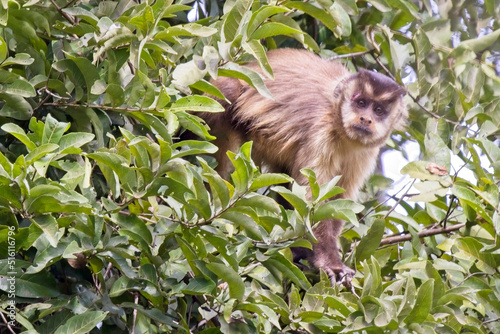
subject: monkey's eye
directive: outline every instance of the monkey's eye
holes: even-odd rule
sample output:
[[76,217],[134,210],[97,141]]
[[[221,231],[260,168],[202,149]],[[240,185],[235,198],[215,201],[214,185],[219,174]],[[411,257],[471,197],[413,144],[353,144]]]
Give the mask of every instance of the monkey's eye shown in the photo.
[[379,116],[383,114],[384,114],[385,111],[384,110],[381,106],[376,106],[374,109],[375,114]]
[[357,101],[357,106],[360,108],[365,108],[366,106],[366,101],[362,99],[361,99]]

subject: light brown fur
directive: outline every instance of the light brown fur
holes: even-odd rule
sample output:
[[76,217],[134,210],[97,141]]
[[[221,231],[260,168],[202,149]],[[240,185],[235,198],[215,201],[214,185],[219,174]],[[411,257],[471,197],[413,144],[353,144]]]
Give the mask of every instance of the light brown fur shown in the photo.
[[[302,185],[306,184],[306,178],[299,172],[303,168],[309,168],[315,171],[319,184],[327,182],[337,175],[342,175],[339,185],[347,191],[343,197],[355,200],[360,188],[374,169],[380,148],[386,141],[393,129],[401,128],[407,116],[407,111],[402,100],[403,89],[390,79],[380,74],[364,71],[352,74],[342,64],[325,60],[304,50],[288,49],[279,49],[268,52],[268,57],[274,73],[274,80],[265,79],[266,85],[275,100],[265,98],[244,82],[231,78],[220,77],[214,83],[232,104],[221,101],[226,109],[224,114],[201,114],[217,138],[215,143],[220,147],[216,157],[219,162],[218,171],[227,178],[230,171],[230,164],[226,156],[227,149],[235,151],[244,141],[253,140],[253,157],[256,163],[265,165],[272,171],[286,172]],[[314,230],[318,243],[313,246],[313,263],[331,276],[342,275],[352,276],[355,272],[344,265],[340,259],[337,243],[343,224],[341,220],[325,220]],[[381,104],[387,110],[383,117],[376,116],[373,108]],[[370,108],[365,109],[357,107],[360,99],[365,99]],[[256,63],[250,63],[247,67],[259,71]]]

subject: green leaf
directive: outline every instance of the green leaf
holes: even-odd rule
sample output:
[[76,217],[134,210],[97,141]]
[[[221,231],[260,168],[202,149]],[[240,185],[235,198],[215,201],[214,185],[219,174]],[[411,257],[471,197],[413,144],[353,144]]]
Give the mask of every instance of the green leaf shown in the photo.
[[[15,278],[15,292],[17,297],[24,298],[56,298],[61,296],[61,294],[57,287],[56,279],[47,271],[43,271],[35,274],[23,274]],[[7,292],[12,291],[10,287],[13,280],[9,280],[10,275],[0,277],[0,289]]]
[[339,37],[346,36],[350,36],[352,32],[352,27],[351,20],[344,8],[340,5],[338,1],[335,1],[333,5],[330,9],[331,14],[337,24],[337,28],[333,32]]
[[335,19],[329,11],[321,8],[319,8],[310,3],[306,2],[296,1],[289,1],[285,3],[285,7],[296,9],[301,11],[317,19],[322,22],[325,26],[333,32],[335,32],[337,28],[337,23]]
[[[135,186],[137,181],[135,172],[129,167],[129,162],[125,158],[120,155],[112,153],[106,152],[97,152],[86,155],[87,157],[96,161],[100,164],[102,164],[108,167],[115,172],[122,184],[129,192]],[[108,178],[112,176],[108,176]]]
[[203,79],[202,79],[190,85],[191,88],[196,89],[225,101],[228,102],[228,100],[227,100],[219,89],[211,83]]
[[248,196],[243,198],[236,202],[236,207],[241,206],[245,206],[249,207],[253,209],[260,209],[277,214],[279,214],[280,210],[278,205],[275,200],[267,196],[256,194],[251,194]]
[[329,199],[333,198],[338,195],[345,192],[345,190],[335,185],[339,182],[341,176],[337,176],[328,182],[328,183],[321,185],[319,190],[318,197],[317,201],[320,202]]
[[31,105],[21,96],[4,93],[0,93],[0,100],[5,102],[0,111],[0,116],[12,118],[18,120],[28,120],[32,115],[33,110]]
[[254,219],[248,215],[244,213],[235,211],[234,209],[230,211],[224,212],[221,216],[221,218],[226,219],[236,225],[241,227],[244,232],[252,239],[261,241],[263,240],[262,233]]
[[212,154],[216,152],[218,148],[214,145],[210,143],[203,141],[189,140],[185,140],[187,141],[182,141],[175,144],[170,147],[174,150],[181,149],[177,152],[173,152],[171,159],[182,157],[190,155],[205,154]]
[[266,22],[259,27],[250,37],[250,38],[255,40],[267,38],[280,35],[290,36],[294,34],[302,34],[304,33],[300,30],[295,29],[284,24],[279,22]]
[[61,188],[63,187],[48,187],[44,185],[39,185],[31,189],[30,197],[25,202],[25,206],[27,211],[33,214],[40,214],[53,212],[64,213],[84,213],[89,214],[92,212],[92,208],[87,198],[72,190]]
[[386,12],[393,11],[393,8],[385,1],[387,0],[367,0],[367,2],[374,6],[376,9],[382,12]]
[[25,156],[27,166],[28,165],[31,165],[36,161],[44,157],[48,154],[52,152],[53,152],[59,148],[59,145],[53,144],[44,144],[39,146]]
[[414,161],[409,163],[402,168],[400,172],[402,174],[408,174],[410,177],[419,179],[424,180],[444,181],[450,178],[448,176],[443,176],[431,173],[427,168],[432,162],[426,161]]
[[288,12],[287,8],[277,6],[269,5],[263,5],[258,10],[254,11],[248,23],[247,28],[247,36],[251,36],[259,26],[260,26],[270,17],[277,14],[281,13]]
[[31,65],[34,61],[34,60],[29,54],[23,53],[16,53],[14,57],[8,57],[0,66],[3,67],[11,65],[20,65],[24,66]]
[[73,132],[62,136],[58,142],[59,146],[60,153],[64,154],[66,149],[75,148],[79,148],[88,143],[92,141],[95,137],[95,135],[91,133]]
[[190,61],[177,65],[172,74],[173,79],[173,83],[178,86],[189,86],[194,84],[205,77],[207,71],[205,68],[201,69],[198,64],[194,59]]
[[356,261],[362,261],[371,257],[379,246],[385,231],[385,221],[382,219],[376,219],[370,228],[367,233],[360,241],[356,249]]
[[467,40],[461,42],[455,50],[451,53],[450,57],[454,57],[456,55],[460,53],[465,49],[470,50],[474,52],[480,52],[490,47],[493,43],[497,42],[500,37],[500,28],[490,33],[482,36],[475,39],[471,39]]
[[309,282],[303,272],[292,263],[279,253],[274,253],[272,257],[266,260],[261,263],[279,279],[286,278],[290,279],[293,283],[305,290],[309,289],[311,286]]
[[34,97],[37,95],[34,88],[33,87],[30,83],[24,80],[19,79],[15,79],[11,84],[7,85],[5,85],[4,89],[3,89],[5,93],[10,94],[16,95],[25,98]]
[[204,278],[200,278],[194,277],[196,278],[191,279],[186,287],[182,289],[182,293],[190,295],[201,295],[212,294],[213,290],[215,289],[216,285],[212,280],[209,280]]
[[[102,46],[93,55],[93,62],[97,63],[102,54],[114,48],[118,48],[122,46],[127,44],[131,44],[137,41],[137,36],[132,33],[126,26],[120,26],[120,27],[107,31],[102,38],[98,40]],[[139,59],[138,54],[134,54],[134,50],[132,50],[127,56],[135,59]]]
[[299,214],[303,217],[307,216],[308,211],[307,202],[300,196],[294,193],[288,189],[280,186],[279,186],[271,188],[273,191],[278,193],[279,194],[296,209]]
[[237,307],[235,308],[238,310],[242,310],[254,313],[255,314],[259,315],[270,321],[276,328],[281,329],[280,323],[279,321],[279,317],[273,309],[265,305],[254,303],[248,303],[244,302],[246,303],[238,303]]
[[440,182],[434,181],[426,181],[422,182],[413,184],[415,188],[419,190],[420,193],[411,197],[411,201],[418,202],[418,201],[427,202],[432,202],[437,200],[438,196],[443,197],[448,193],[448,187],[443,186]]
[[250,41],[243,43],[242,46],[246,51],[254,56],[263,72],[266,76],[272,79],[273,77],[273,72],[269,62],[267,58],[266,52],[264,48],[259,41],[255,40],[250,40]]
[[192,37],[195,36],[204,37],[208,37],[214,35],[218,30],[214,28],[204,26],[197,23],[189,23],[187,24],[172,26],[163,31],[156,34],[155,38],[160,39],[170,39],[177,36],[188,36]]
[[[204,123],[202,119],[196,116],[183,111],[179,111],[175,113],[181,126],[186,129],[192,132],[198,136],[206,140],[212,140],[216,139],[214,136],[210,135],[207,129],[203,124]],[[168,115],[168,112],[165,113]]]
[[21,191],[17,184],[13,183],[10,176],[5,177],[0,175],[0,207],[10,207],[15,208],[18,210],[22,209],[21,199],[22,201]]
[[209,263],[205,266],[211,271],[224,281],[228,283],[229,291],[229,297],[242,301],[245,294],[245,284],[241,277],[235,270],[230,267],[220,263]]
[[500,256],[497,254],[492,254],[488,252],[484,252],[483,249],[484,246],[477,240],[471,237],[465,237],[458,240],[457,247],[469,256],[482,262],[489,267],[490,271],[494,271],[500,262]]
[[251,162],[250,154],[252,142],[245,142],[240,148],[238,154],[228,151],[227,155],[233,165],[235,170],[231,175],[231,179],[232,179],[236,189],[239,194],[246,192],[249,186],[249,182],[253,177],[256,168],[252,161]]
[[93,26],[96,26],[99,20],[94,14],[87,10],[81,7],[71,7],[67,8],[63,8],[62,11],[70,15],[78,17],[89,23]]
[[264,173],[266,174],[261,174],[254,178],[249,189],[251,191],[255,191],[259,189],[272,186],[277,184],[288,183],[293,181],[293,179],[287,175],[283,174],[269,173]]
[[136,280],[131,279],[126,276],[120,276],[114,283],[110,290],[109,294],[110,298],[117,297],[128,291],[133,290],[139,290],[142,288],[141,287]]
[[365,279],[363,283],[362,297],[369,296],[376,297],[380,297],[382,290],[382,280],[380,264],[378,262],[376,258],[372,255],[370,259],[370,262],[366,261],[362,262],[363,267],[365,274]]
[[52,247],[57,247],[58,241],[58,235],[59,227],[57,222],[55,218],[51,215],[40,215],[30,220],[39,227],[43,231],[44,235],[50,243]]
[[308,179],[309,187],[311,194],[311,200],[316,201],[318,197],[319,193],[319,186],[317,182],[317,178],[315,173],[313,170],[309,169],[305,168],[307,169],[302,169],[300,170],[301,174],[305,176]]
[[140,219],[136,216],[131,214],[127,215],[128,214],[113,214],[112,217],[113,221],[123,229],[132,231],[137,237],[137,241],[143,242],[141,244],[147,246],[142,250],[148,250],[150,245],[153,241],[153,237],[146,224],[146,222]]
[[239,79],[244,81],[256,89],[259,93],[265,97],[270,99],[274,99],[271,93],[266,86],[261,76],[256,72],[246,67],[238,65],[234,63],[228,63],[219,68],[218,74],[221,76],[231,77]]
[[208,180],[210,187],[212,195],[216,201],[219,200],[219,206],[221,209],[227,207],[229,203],[230,197],[230,188],[229,190],[230,185],[214,170],[210,167],[208,165],[204,160],[199,157],[198,156],[198,160],[203,168],[204,172],[203,176]]
[[94,311],[90,311],[88,310],[83,313],[76,315],[70,318],[61,326],[56,330],[54,334],[65,334],[69,333],[76,334],[84,334],[89,332],[93,329],[102,321],[106,318],[108,312]]
[[208,112],[224,112],[224,108],[217,101],[205,96],[201,96],[195,95],[181,98],[173,103],[168,110],[172,112],[183,111]]
[[336,199],[320,205],[316,210],[314,214],[314,220],[319,221],[327,219],[342,219],[347,220],[356,226],[359,224],[357,218],[355,214],[361,212],[365,207],[351,200],[343,199]]
[[0,64],[6,59],[8,52],[8,48],[6,43],[4,39],[0,35]]
[[[160,323],[168,324],[170,326],[174,328],[178,328],[179,326],[175,318],[171,318],[173,317],[169,314],[165,314],[164,312],[157,308],[150,309],[146,309],[141,305],[130,302],[124,302],[118,305],[121,307],[130,308],[136,310],[141,314],[151,319]],[[176,331],[181,333],[181,330]]]
[[30,151],[34,150],[36,147],[35,143],[32,142],[26,134],[23,129],[16,124],[12,123],[8,123],[1,126],[1,129],[6,132],[9,133],[15,137],[23,143],[27,148]]
[[100,75],[96,67],[92,63],[91,61],[86,58],[82,57],[75,57],[73,58],[60,60],[53,64],[53,66],[56,70],[60,72],[64,72],[73,78],[73,82],[76,87],[85,87],[87,92],[87,101],[91,100],[90,96],[92,87],[96,81],[100,79]]
[[49,114],[46,119],[45,122],[42,137],[42,144],[51,143],[58,144],[61,138],[65,132],[69,129],[70,125],[69,123],[59,122],[55,119]]
[[401,10],[417,19],[420,19],[420,13],[418,12],[418,8],[412,3],[407,1],[401,0],[385,0],[390,6],[401,9]]
[[465,187],[455,184],[451,189],[452,193],[463,203],[465,203],[471,207],[474,211],[490,223],[492,223],[492,219],[488,212],[486,211],[484,206],[473,191]]
[[232,42],[237,36],[238,31],[243,17],[250,7],[253,1],[249,0],[237,0],[227,15],[224,19],[222,25],[222,30],[223,42]]
[[409,314],[404,320],[406,324],[416,323],[420,323],[424,322],[427,318],[431,309],[433,301],[432,298],[433,297],[434,281],[433,279],[428,279],[421,285],[417,292],[415,303],[413,308]]
[[160,136],[164,140],[171,143],[171,136],[167,127],[159,118],[153,115],[141,112],[131,112],[130,115],[152,130],[156,131],[156,137]]

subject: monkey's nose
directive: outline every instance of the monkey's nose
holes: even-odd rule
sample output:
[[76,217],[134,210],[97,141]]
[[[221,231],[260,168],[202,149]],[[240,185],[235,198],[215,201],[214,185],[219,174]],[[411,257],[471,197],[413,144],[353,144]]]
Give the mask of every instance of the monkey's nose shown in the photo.
[[360,118],[361,124],[365,125],[369,125],[373,122],[372,121],[370,118],[366,118],[362,116],[360,116]]

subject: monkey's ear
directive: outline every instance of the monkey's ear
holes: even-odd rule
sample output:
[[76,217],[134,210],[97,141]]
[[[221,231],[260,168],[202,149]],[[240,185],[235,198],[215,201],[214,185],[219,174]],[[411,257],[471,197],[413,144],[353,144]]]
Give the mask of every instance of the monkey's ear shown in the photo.
[[343,91],[344,91],[347,84],[349,82],[355,79],[359,76],[359,73],[355,73],[353,74],[348,76],[344,78],[340,81],[339,82],[335,88],[334,92],[333,94],[334,98],[340,98],[341,95]]
[[398,90],[396,92],[397,95],[401,95],[402,96],[406,95],[407,91],[405,87],[401,86],[399,86]]

